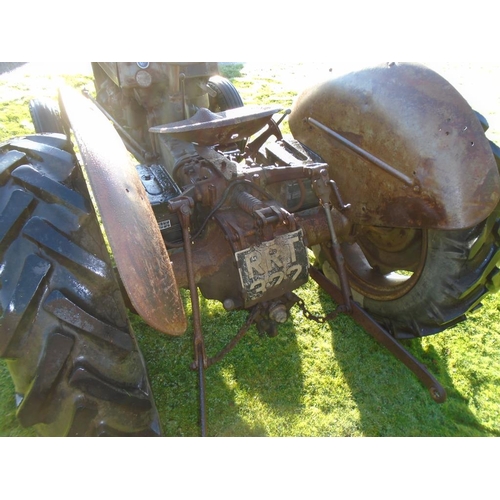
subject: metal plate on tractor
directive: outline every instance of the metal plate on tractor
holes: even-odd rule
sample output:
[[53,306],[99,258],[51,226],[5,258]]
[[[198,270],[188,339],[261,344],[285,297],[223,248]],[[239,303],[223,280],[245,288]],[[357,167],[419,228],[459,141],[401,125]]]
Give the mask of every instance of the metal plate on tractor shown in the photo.
[[308,278],[308,264],[307,251],[304,245],[302,229],[279,236],[274,239],[235,253],[236,261],[245,298],[245,308],[264,300],[271,300],[280,296],[288,291],[292,290],[305,283]]

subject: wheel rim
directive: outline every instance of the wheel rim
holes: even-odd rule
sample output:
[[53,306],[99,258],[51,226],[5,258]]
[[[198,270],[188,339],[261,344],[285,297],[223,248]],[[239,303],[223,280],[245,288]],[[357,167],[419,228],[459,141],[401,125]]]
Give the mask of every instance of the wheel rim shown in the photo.
[[[423,270],[427,251],[427,241],[428,237],[427,230],[366,227],[357,227],[355,242],[351,243],[343,243],[341,247],[350,284],[353,290],[366,297],[381,301],[394,300],[406,294],[416,284]],[[323,247],[328,263],[335,269],[335,262],[331,249]]]

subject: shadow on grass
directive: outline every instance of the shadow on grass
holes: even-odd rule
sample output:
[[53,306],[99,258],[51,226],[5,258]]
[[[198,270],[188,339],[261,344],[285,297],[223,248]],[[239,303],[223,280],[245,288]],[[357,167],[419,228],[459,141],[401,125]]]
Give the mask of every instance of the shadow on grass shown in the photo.
[[[206,370],[208,436],[264,436],[281,433],[275,429],[281,421],[283,426],[300,411],[303,388],[300,360],[295,331],[287,328],[287,333],[274,338],[262,337],[257,334],[255,327],[251,327],[247,334],[236,347],[220,362]],[[150,328],[136,316],[130,317],[146,363],[151,385],[165,436],[200,436],[199,399],[197,373],[189,369],[193,358],[192,331],[188,330],[182,337],[170,337]],[[247,318],[245,312],[228,314],[223,311],[218,313],[202,298],[203,325],[208,355],[213,356],[236,334]],[[33,429],[23,429],[15,417],[14,393],[6,365],[4,361],[0,366],[0,436],[35,436]],[[275,427],[269,430],[270,421]],[[263,416],[255,419],[254,414]]]
[[[299,352],[294,331],[286,330],[290,333],[272,338],[259,335],[253,325],[237,346],[220,361],[205,371],[207,404],[208,436],[266,436],[270,434],[268,425],[280,426],[279,421],[285,423],[299,411],[303,389]],[[181,337],[174,338],[163,335],[136,323],[134,327],[142,350],[147,361],[149,377],[165,435],[170,436],[196,436],[200,435],[199,410],[198,374],[189,368],[193,359],[192,334],[191,328]],[[213,307],[213,303],[201,298],[202,320],[207,356],[214,356],[235,336],[246,320],[247,314],[243,312],[228,313]],[[261,413],[262,419],[254,418]]]
[[[424,349],[420,340],[405,343],[405,347],[421,362],[425,364],[448,391],[448,399],[442,406],[433,402],[427,390],[409,370],[373,339],[349,317],[342,315],[329,324],[325,339],[328,344],[330,335],[336,369],[348,387],[345,404],[342,396],[321,408],[321,403],[316,403],[321,412],[329,414],[330,422],[341,419],[347,406],[357,408],[357,421],[346,430],[328,429],[323,425],[316,434],[327,435],[351,435],[355,425],[356,435],[375,436],[485,436],[499,434],[483,427],[470,410],[468,402],[454,386],[453,376],[448,372],[445,359],[431,346]],[[265,436],[270,435],[313,434],[314,428],[307,428],[310,415],[305,409],[304,397],[311,389],[305,387],[305,369],[297,339],[301,334],[288,324],[276,338],[259,337],[254,326],[235,348],[223,360],[206,371],[208,436]],[[137,319],[133,319],[134,328],[145,358],[156,403],[165,436],[198,436],[200,432],[197,373],[189,369],[193,356],[191,330],[181,337],[170,337],[151,329]],[[227,313],[202,299],[203,328],[209,357],[215,355],[238,331],[246,319],[246,312]],[[0,436],[26,435],[15,420],[14,400],[11,406],[4,408]],[[321,292],[318,299],[324,310],[332,310],[332,301]],[[316,386],[315,391],[337,391],[336,387]],[[321,371],[332,369],[323,363]],[[6,376],[6,367],[0,374]]]
[[[296,339],[296,333],[292,327],[272,338],[257,333],[257,328],[253,325],[237,346],[219,363],[211,367],[207,372],[207,383],[210,375],[210,386],[207,391],[212,393],[212,399],[215,405],[212,411],[215,418],[214,429],[218,435],[233,436],[265,436],[269,434],[268,425],[274,426],[273,434],[282,421],[284,426],[300,409],[303,390],[303,381],[299,351]],[[211,318],[207,326],[207,344],[210,356],[214,354],[238,332],[246,317],[246,313],[231,315],[224,313],[218,318]],[[246,421],[240,416],[251,412],[253,416]],[[229,332],[225,338],[219,338],[223,329]],[[209,311],[204,307],[204,314]],[[258,415],[263,415],[260,422]],[[217,344],[217,348],[210,347]]]
[[[332,428],[331,433],[324,425],[316,431],[304,421],[301,427],[296,426],[297,421],[310,418],[304,410],[304,398],[307,392],[300,348],[297,343],[299,334],[292,325],[287,324],[276,338],[260,337],[253,326],[235,348],[223,360],[206,371],[208,430],[209,436],[252,436],[285,435],[301,432],[324,435],[352,435],[377,436],[482,436],[495,434],[483,427],[469,409],[467,400],[456,390],[443,358],[431,347],[423,350],[420,340],[407,342],[405,346],[418,360],[426,365],[448,391],[448,400],[442,405],[435,404],[426,389],[413,374],[349,317],[342,315],[329,325],[334,358],[339,371],[349,389],[346,402],[340,398],[325,405],[314,404],[334,422],[342,419],[345,408],[353,406],[358,410],[358,421],[349,426]],[[150,330],[143,334],[134,326],[140,338],[165,435],[170,436],[198,436],[200,431],[197,374],[189,369],[193,356],[191,330],[179,338],[171,338]],[[213,356],[231,340],[246,320],[246,312],[227,313],[210,305],[210,301],[201,299],[204,333],[208,355]],[[318,300],[324,310],[332,310],[332,301],[321,292]],[[315,385],[315,391],[330,391],[336,388]],[[330,369],[323,362],[322,371]]]
[[[453,380],[446,366],[446,360],[431,346],[425,350],[419,339],[403,342],[402,346],[430,370],[447,392],[447,400],[441,404],[435,403],[426,388],[411,371],[384,348],[349,317],[342,315],[335,321],[330,323],[333,351],[353,396],[360,413],[360,429],[365,436],[492,436],[496,433],[483,427],[470,410],[467,401],[454,386]],[[321,292],[320,299],[322,306],[331,309],[331,299]]]

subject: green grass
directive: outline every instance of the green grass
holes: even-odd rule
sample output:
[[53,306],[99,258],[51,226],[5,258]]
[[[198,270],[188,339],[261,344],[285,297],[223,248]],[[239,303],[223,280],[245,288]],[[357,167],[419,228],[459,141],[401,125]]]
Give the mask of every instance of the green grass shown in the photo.
[[[487,297],[483,307],[466,322],[436,336],[404,343],[411,353],[427,366],[447,390],[449,399],[442,405],[435,404],[415,376],[376,342],[349,317],[341,316],[331,323],[319,324],[309,321],[298,308],[276,338],[260,337],[253,326],[234,351],[220,363],[208,369],[206,374],[209,435],[218,436],[500,436],[500,339],[498,328],[500,296]],[[139,318],[131,317],[136,334],[145,358],[165,434],[171,436],[195,436],[199,434],[197,376],[189,367],[192,357],[192,329],[180,338],[169,337],[149,328]],[[289,107],[294,96],[309,81],[328,75],[329,65],[269,65],[253,63],[238,67],[231,74],[246,103],[281,103]],[[0,140],[29,131],[28,96],[36,96],[40,90],[51,94],[54,77],[40,76],[17,80],[1,78]],[[208,353],[212,356],[229,341],[245,321],[245,312],[227,314],[220,304],[201,298],[202,318]],[[22,429],[15,419],[14,391],[4,362],[0,362],[0,436],[34,435],[31,430]],[[458,76],[469,100],[486,98],[478,86],[488,77],[500,76],[500,67],[483,67],[478,70],[482,79],[476,80],[475,69],[449,65],[443,68],[445,73]],[[316,314],[328,313],[335,307],[331,300],[311,281],[297,292]],[[494,125],[500,109],[498,97],[495,93],[488,106],[472,104],[490,119],[492,128],[490,136],[499,142],[499,127]],[[71,78],[79,84],[88,82],[88,75]],[[182,293],[189,313],[188,293]],[[471,95],[474,87],[481,96]]]

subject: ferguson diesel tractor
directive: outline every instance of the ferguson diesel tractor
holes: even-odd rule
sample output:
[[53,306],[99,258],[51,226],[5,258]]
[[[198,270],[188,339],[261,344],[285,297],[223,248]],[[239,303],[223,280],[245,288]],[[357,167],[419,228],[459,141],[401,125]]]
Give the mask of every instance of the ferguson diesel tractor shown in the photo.
[[[498,148],[484,137],[487,124],[446,80],[422,65],[391,63],[364,69],[313,86],[300,95],[291,112],[275,106],[245,106],[233,83],[220,76],[216,62],[135,63],[93,63],[96,95],[61,88],[58,106],[44,100],[32,100],[30,109],[37,134],[16,138],[0,146],[0,355],[7,360],[15,386],[18,419],[25,426],[34,426],[41,435],[161,435],[161,430],[144,363],[127,316],[130,310],[155,329],[170,335],[183,335],[188,323],[179,289],[190,290],[194,344],[193,368],[199,375],[201,433],[206,435],[205,370],[233,349],[251,325],[273,337],[296,305],[308,318],[326,321],[341,313],[350,315],[419,377],[437,403],[446,399],[444,388],[398,341],[434,334],[453,326],[498,287],[500,178]],[[198,294],[221,302],[227,311],[246,310],[249,317],[232,341],[214,357],[208,357],[205,347]],[[339,304],[334,313],[317,319],[294,292],[311,277]],[[279,124],[288,115],[292,137],[283,137]]]

